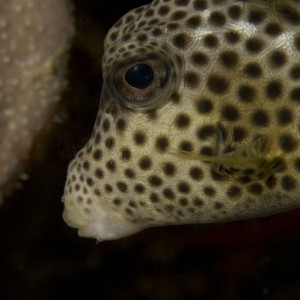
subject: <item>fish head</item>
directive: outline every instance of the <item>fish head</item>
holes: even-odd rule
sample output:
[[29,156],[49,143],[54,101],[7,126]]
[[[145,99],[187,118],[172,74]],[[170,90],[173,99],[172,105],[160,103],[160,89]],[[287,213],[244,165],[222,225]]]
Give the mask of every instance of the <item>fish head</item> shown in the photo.
[[120,238],[153,226],[229,221],[266,215],[290,209],[299,206],[299,200],[296,196],[299,160],[297,154],[299,143],[299,124],[296,117],[299,112],[300,92],[300,22],[299,1],[279,1],[269,10],[267,1],[199,0],[158,0],[129,12],[112,27],[105,40],[105,52],[103,58],[103,74],[104,80],[98,113],[91,138],[70,164],[64,195],[64,219],[69,225],[78,229],[79,235],[104,240]]

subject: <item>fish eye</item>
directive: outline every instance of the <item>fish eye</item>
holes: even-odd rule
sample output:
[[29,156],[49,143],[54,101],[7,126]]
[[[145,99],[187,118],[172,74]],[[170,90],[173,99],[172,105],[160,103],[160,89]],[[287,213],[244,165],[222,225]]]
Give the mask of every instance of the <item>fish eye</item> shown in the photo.
[[146,88],[153,82],[154,78],[154,72],[152,68],[152,67],[147,64],[143,63],[137,63],[129,68],[126,73],[125,75],[125,79],[128,84],[134,88],[140,89],[144,89]]
[[152,111],[165,105],[170,99],[171,94],[177,89],[181,78],[181,70],[178,59],[171,51],[164,48],[160,49],[150,49],[146,51],[127,52],[123,52],[118,56],[112,58],[110,63],[104,71],[104,80],[115,99],[123,106],[134,111],[143,112]]

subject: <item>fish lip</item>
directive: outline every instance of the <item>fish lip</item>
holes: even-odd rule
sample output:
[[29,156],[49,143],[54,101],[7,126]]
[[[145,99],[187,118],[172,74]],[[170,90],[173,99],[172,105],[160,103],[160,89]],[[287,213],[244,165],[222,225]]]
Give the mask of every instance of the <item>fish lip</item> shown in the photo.
[[62,216],[64,221],[71,227],[77,229],[79,237],[95,238],[97,241],[112,240],[122,238],[131,235],[144,229],[142,225],[138,223],[134,223],[124,217],[124,215],[119,211],[113,209],[108,200],[104,199],[93,199],[97,204],[101,203],[101,205],[94,206],[90,208],[90,214],[85,214],[82,207],[75,206],[72,199],[75,195],[69,195],[64,198],[65,207]]

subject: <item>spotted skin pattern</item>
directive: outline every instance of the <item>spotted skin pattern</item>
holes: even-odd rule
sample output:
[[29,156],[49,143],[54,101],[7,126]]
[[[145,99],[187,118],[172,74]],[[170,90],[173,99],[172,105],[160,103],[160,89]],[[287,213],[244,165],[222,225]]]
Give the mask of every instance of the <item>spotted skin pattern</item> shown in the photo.
[[[70,164],[63,198],[65,207],[64,218],[69,225],[78,229],[80,236],[91,237],[101,240],[117,239],[153,226],[230,221],[269,215],[299,207],[300,201],[300,155],[299,150],[300,116],[300,0],[285,1],[181,0],[156,0],[149,4],[129,12],[113,26],[106,37],[103,64],[104,81],[99,111],[91,138]],[[148,65],[152,68],[154,76],[144,88],[129,85],[125,77],[132,66]],[[253,168],[243,167],[243,158],[246,164],[253,164]],[[262,157],[257,164],[255,160],[261,152]],[[267,148],[265,141],[270,141]]]

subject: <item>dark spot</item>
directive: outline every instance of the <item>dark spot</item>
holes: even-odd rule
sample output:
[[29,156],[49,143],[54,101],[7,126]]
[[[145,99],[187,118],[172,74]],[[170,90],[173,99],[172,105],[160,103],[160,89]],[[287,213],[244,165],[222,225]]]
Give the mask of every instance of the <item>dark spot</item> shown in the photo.
[[298,80],[300,79],[300,65],[294,65],[291,69],[289,74],[290,74],[291,79]]
[[204,187],[204,191],[203,189],[204,194],[210,197],[213,197],[214,196],[216,192],[215,193],[215,189],[210,186],[208,186]]
[[126,177],[127,177],[131,179],[135,178],[135,171],[131,169],[125,169],[124,173]]
[[277,80],[273,80],[268,83],[265,90],[266,94],[266,95],[270,100],[274,100],[279,97],[281,96],[282,92],[282,87],[281,83]]
[[170,11],[170,7],[166,5],[161,6],[158,10],[158,14],[161,16],[166,16]]
[[172,12],[171,19],[171,20],[175,21],[180,20],[186,17],[187,13],[186,11],[182,10],[179,10],[175,11],[173,14]]
[[203,148],[202,146],[200,153],[207,156],[212,156],[213,154],[213,150],[212,148],[208,146],[204,146]]
[[121,151],[121,159],[127,161],[131,159],[131,151],[129,149],[125,148]]
[[145,190],[145,187],[141,184],[136,184],[134,188],[135,192],[139,194],[143,194]]
[[295,88],[291,90],[290,95],[290,99],[295,102],[300,103],[300,87],[296,88]]
[[142,157],[139,161],[139,167],[143,170],[148,170],[150,169],[152,164],[151,159],[147,156]]
[[236,198],[240,197],[242,193],[241,189],[237,186],[232,186],[228,188],[227,192],[227,196],[230,198]]
[[105,185],[105,190],[107,193],[111,193],[113,190],[112,186],[108,184]]
[[290,134],[288,133],[282,133],[279,137],[279,138],[278,142],[281,149],[285,152],[289,152],[294,151],[298,144],[297,140]]
[[209,62],[209,58],[208,57],[205,53],[201,52],[196,52],[191,55],[191,61],[195,64],[201,66],[205,66]]
[[163,182],[161,178],[157,176],[153,175],[148,178],[148,183],[149,181],[150,185],[155,186],[156,186],[156,187],[161,185]]
[[174,164],[170,163],[164,163],[163,167],[162,168],[165,175],[169,176],[173,176],[176,172],[176,166],[175,168]]
[[255,63],[250,63],[246,65],[244,69],[244,73],[251,78],[257,78],[261,77],[262,73],[262,70],[259,64]]
[[252,114],[251,119],[252,122],[254,126],[255,125],[259,127],[264,127],[268,126],[269,122],[269,118],[267,113],[263,110],[262,109],[258,109]]
[[215,48],[217,47],[219,43],[218,39],[215,35],[211,34],[209,34],[204,37],[204,45],[209,48]]
[[162,30],[158,28],[154,28],[152,31],[152,35],[155,37],[161,36],[162,34]]
[[224,26],[225,22],[226,24],[226,19],[223,13],[222,13],[218,11],[215,11],[211,13],[208,19],[208,22],[212,25],[219,27]]
[[262,194],[263,190],[263,186],[259,183],[253,183],[249,185],[247,189],[249,193],[256,195],[258,195]]
[[83,164],[83,169],[88,170],[90,169],[90,163],[88,161],[84,161]]
[[237,108],[233,105],[228,104],[223,107],[221,112],[222,116],[225,120],[233,122],[239,119],[239,112]]
[[124,119],[119,119],[117,122],[116,126],[118,130],[124,130],[126,127],[126,123]]
[[172,94],[170,98],[171,98],[172,102],[177,104],[178,103],[180,102],[181,98],[180,94],[175,92],[175,93]]
[[125,210],[125,211],[127,214],[132,216],[133,214],[133,213],[132,209],[131,209],[127,207]]
[[96,168],[95,172],[95,176],[99,179],[103,178],[104,177],[104,173],[103,173],[102,169],[98,168]]
[[121,203],[122,201],[120,199],[116,198],[113,200],[114,205],[118,206],[122,204]]
[[250,10],[248,17],[248,21],[251,23],[257,24],[261,23],[264,19],[265,17],[265,13],[263,11],[259,10]]
[[104,119],[103,123],[102,124],[102,128],[104,132],[107,132],[108,131],[110,127],[110,123],[108,119]]
[[207,83],[207,85],[210,91],[216,94],[220,94],[219,95],[226,93],[229,87],[229,83],[227,79],[223,76],[216,74],[211,74],[213,75],[209,76]]
[[106,167],[109,171],[114,172],[116,169],[116,165],[114,161],[115,160],[109,160],[108,162],[107,160]]
[[155,146],[157,150],[161,152],[165,152],[167,147],[169,147],[169,141],[167,137],[163,136],[159,137],[156,140]]
[[182,33],[178,33],[178,34],[174,36],[173,41],[173,45],[178,48],[181,49],[185,49],[188,45],[189,44],[191,39],[188,34]]
[[137,206],[137,205],[134,201],[130,200],[128,203],[129,206],[133,208],[136,208]]
[[93,186],[94,184],[94,182],[92,178],[88,177],[86,181],[88,186]]
[[293,25],[299,25],[300,23],[300,13],[295,8],[288,6],[283,6],[281,7],[280,7],[279,11],[283,18],[288,22]]
[[198,197],[195,197],[193,200],[193,205],[197,207],[200,207],[204,205],[204,201]]
[[300,158],[297,158],[294,163],[294,167],[297,172],[300,173]]
[[195,29],[201,25],[201,20],[200,16],[193,16],[189,18],[186,21],[186,26],[190,28]]
[[290,176],[287,175],[283,177],[281,183],[282,188],[286,191],[290,191],[294,189],[296,186],[296,182],[294,178]]
[[249,38],[246,42],[246,50],[251,53],[254,54],[259,53],[262,49],[264,44],[262,40],[258,38]]
[[112,32],[110,36],[110,40],[113,42],[117,39],[118,35],[118,32]]
[[269,59],[270,64],[274,67],[282,67],[286,62],[286,55],[281,51],[278,50],[274,51],[270,54]]
[[125,34],[122,38],[122,41],[126,42],[130,40],[132,37],[130,33]]
[[159,196],[155,193],[151,193],[150,196],[150,200],[152,203],[156,203],[160,201],[160,200]]
[[277,36],[282,33],[282,30],[280,25],[276,23],[272,23],[274,22],[267,24],[265,28],[265,33],[266,33],[271,36]]
[[200,78],[198,74],[194,72],[190,72],[192,71],[188,72],[184,75],[184,80],[187,86],[191,88],[197,88],[199,84],[200,80]]
[[187,141],[182,141],[179,146],[180,150],[188,152],[191,152],[193,149],[193,144],[191,142]]
[[242,13],[242,8],[241,10],[240,6],[236,5],[233,5],[228,8],[228,13],[229,17],[233,19],[233,20],[237,20],[241,17]]
[[215,202],[214,204],[214,208],[218,210],[222,208],[223,207],[223,203],[219,202]]
[[169,188],[165,188],[163,191],[163,195],[168,199],[171,200],[175,199],[175,195],[173,191]]
[[177,188],[179,192],[186,194],[190,192],[190,186],[185,182],[180,182],[179,184],[178,182]]
[[175,0],[175,4],[178,6],[187,6],[189,4],[190,0]]
[[196,181],[198,181],[202,179],[203,177],[203,171],[198,167],[192,167],[190,170],[189,174],[192,179]]
[[101,196],[101,194],[99,190],[97,188],[96,190],[95,188],[94,193],[96,196]]
[[200,11],[204,10],[208,7],[207,0],[194,0],[193,6],[195,10],[199,10]]
[[228,51],[228,50],[221,53],[220,58],[221,64],[225,67],[229,69],[236,67],[239,58],[237,53],[232,51]]
[[110,137],[105,140],[105,145],[107,149],[112,149],[115,143],[114,138],[112,137]]
[[101,139],[101,134],[99,133],[97,133],[95,137],[95,141],[94,139],[95,145],[98,145],[100,143]]
[[180,206],[187,206],[188,204],[188,199],[184,197],[180,198],[178,201]]
[[182,128],[187,128],[189,126],[190,122],[190,117],[186,114],[180,113],[182,114],[178,114],[175,119],[175,125],[179,128],[184,129]]
[[120,191],[124,193],[127,192],[128,189],[126,183],[122,182],[117,182],[117,186]]
[[251,86],[247,85],[241,85],[240,87],[239,85],[238,92],[239,100],[242,102],[252,102],[254,100],[256,93],[255,89]]
[[149,39],[148,38],[146,34],[140,34],[137,36],[137,40],[140,42],[145,42]]
[[179,24],[175,23],[168,23],[167,26],[168,30],[173,31],[177,30],[179,28]]
[[271,175],[265,182],[265,183],[268,188],[272,189],[276,186],[277,180],[275,176],[273,175]]
[[137,146],[138,145],[143,145],[145,143],[146,139],[146,137],[144,133],[139,131],[137,132],[135,132],[134,136],[134,140]]
[[235,142],[239,142],[246,138],[247,134],[247,132],[245,128],[241,127],[234,127],[233,132],[233,141]]
[[135,19],[133,15],[129,15],[125,18],[125,22],[126,24],[130,23]]
[[208,138],[213,137],[215,134],[215,126],[211,125],[206,125],[201,127],[197,130],[196,134],[199,140],[204,140]]
[[196,101],[196,107],[198,112],[202,114],[206,114],[211,112],[213,110],[213,106],[212,101],[208,98],[202,98],[198,101]]
[[294,45],[297,50],[300,51],[300,35],[299,33],[296,37],[295,35],[294,41]]
[[225,32],[225,37],[228,43],[233,44],[237,43],[238,41],[239,43],[240,38],[240,34],[236,31],[232,30]]
[[291,111],[287,108],[281,108],[281,109],[277,111],[277,120],[279,124],[283,126],[289,124],[293,119],[293,115]]

